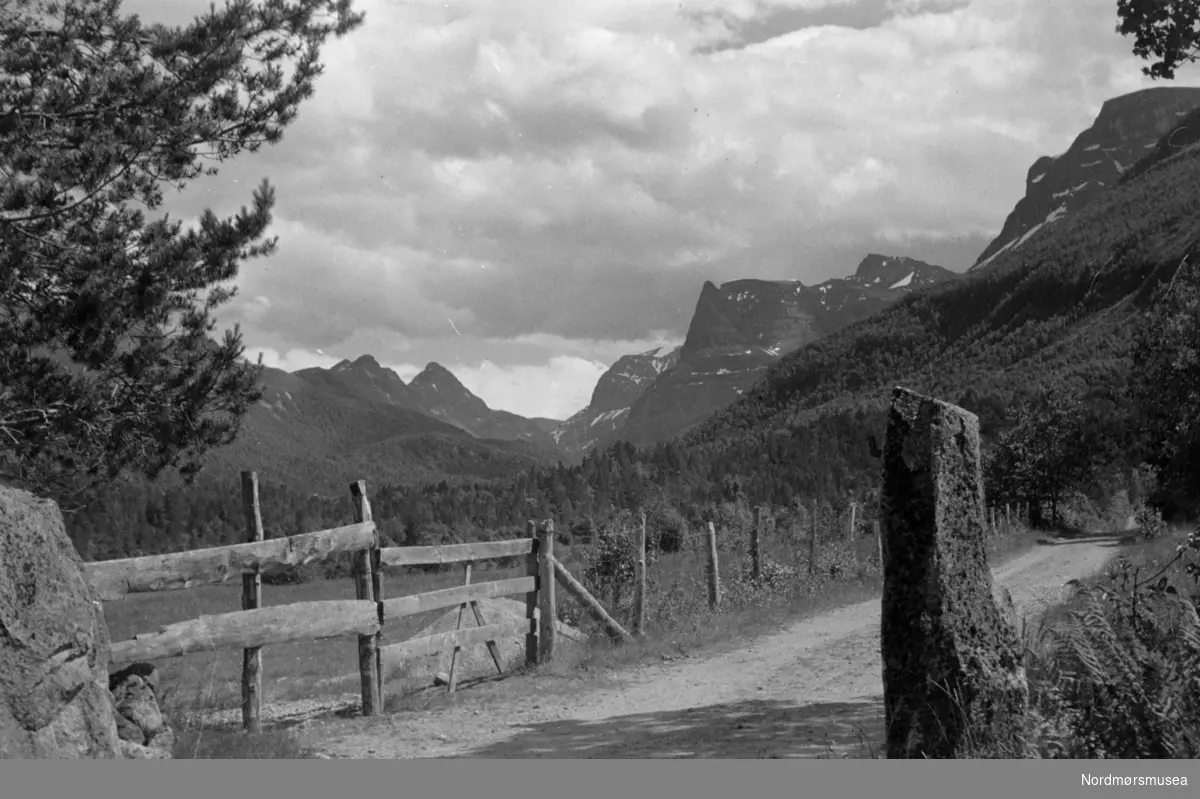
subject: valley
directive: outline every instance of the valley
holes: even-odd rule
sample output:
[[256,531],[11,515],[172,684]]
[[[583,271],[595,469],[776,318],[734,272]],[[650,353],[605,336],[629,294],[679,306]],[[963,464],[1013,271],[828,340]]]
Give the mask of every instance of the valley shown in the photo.
[[[1132,169],[1138,176],[1109,187],[1041,232],[964,276],[900,256],[869,255],[851,276],[809,287],[797,282],[741,281],[703,286],[683,345],[621,357],[599,380],[588,407],[558,425],[492,410],[443,367],[432,363],[408,384],[368,354],[326,369],[263,372],[264,394],[232,446],[214,450],[193,494],[168,482],[154,490],[132,483],[71,522],[74,536],[117,525],[144,551],[180,544],[186,518],[222,542],[238,536],[235,484],[240,470],[253,466],[290,520],[284,530],[315,529],[343,518],[345,484],[364,477],[382,496],[376,515],[394,541],[414,543],[417,529],[432,542],[448,536],[509,535],[531,514],[557,517],[564,528],[652,500],[684,508],[719,501],[736,474],[748,500],[786,506],[797,497],[823,497],[844,505],[847,496],[871,496],[874,467],[864,442],[881,434],[886,393],[896,383],[959,403],[979,415],[986,443],[1004,428],[1006,408],[1033,390],[1062,386],[1086,398],[1096,423],[1112,431],[1114,451],[1129,450],[1137,435],[1119,422],[1125,401],[1111,388],[1127,381],[1131,329],[1153,287],[1170,277],[1200,236],[1197,209],[1200,162],[1195,147],[1153,149]],[[1179,93],[1164,90],[1164,109],[1151,122],[1175,137]],[[1127,130],[1142,143],[1146,128],[1109,121],[1104,130]],[[202,507],[228,507],[217,516]],[[102,549],[115,556],[124,544]]]

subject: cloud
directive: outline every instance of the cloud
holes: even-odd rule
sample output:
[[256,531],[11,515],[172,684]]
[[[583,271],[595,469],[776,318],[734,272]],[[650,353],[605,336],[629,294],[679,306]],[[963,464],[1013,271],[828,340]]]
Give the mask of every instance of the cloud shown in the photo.
[[503,367],[487,362],[475,367],[457,368],[454,375],[477,396],[486,397],[490,407],[517,412],[524,416],[563,419],[589,404],[592,388],[607,369],[609,364],[573,356],[553,356],[543,365],[523,365]]
[[321,368],[328,368],[338,363],[340,359],[330,357],[318,350],[289,349],[282,352],[273,348],[257,346],[247,346],[244,356],[253,363],[261,356],[264,366],[290,372],[316,367]]
[[[283,363],[318,350],[352,358],[365,351],[403,365],[439,360],[496,407],[579,403],[594,385],[590,364],[620,357],[608,343],[683,336],[702,282],[749,277],[800,279],[810,284],[849,273],[868,251],[905,254],[961,270],[975,260],[1023,192],[1025,171],[1038,155],[1063,151],[1110,97],[1150,85],[1128,41],[1116,34],[1112,0],[644,0],[356,1],[367,13],[366,26],[322,50],[327,69],[281,144],[241,158],[172,199],[172,212],[193,219],[207,206],[227,215],[245,203],[263,174],[277,186],[278,255],[245,264],[222,322],[242,324],[249,344],[274,351]],[[177,20],[206,9],[207,2],[126,2],[146,20]],[[1192,67],[1175,82],[1184,85],[1198,73]]]

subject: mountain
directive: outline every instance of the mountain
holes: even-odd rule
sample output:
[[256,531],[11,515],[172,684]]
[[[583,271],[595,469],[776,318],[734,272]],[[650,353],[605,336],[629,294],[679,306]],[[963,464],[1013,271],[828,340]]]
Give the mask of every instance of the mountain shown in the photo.
[[204,472],[221,479],[245,469],[257,470],[264,479],[287,484],[301,491],[339,494],[351,480],[365,479],[373,483],[408,485],[460,478],[492,480],[507,477],[534,464],[553,464],[557,459],[550,436],[534,422],[504,411],[492,411],[443,368],[432,363],[409,384],[367,354],[353,361],[343,361],[328,369],[312,368],[290,373],[266,367],[261,375],[262,397],[248,412],[234,443],[209,453]]
[[[642,468],[659,463],[657,480],[667,482],[674,464],[688,464],[693,500],[701,489],[713,495],[723,475],[740,474],[749,499],[787,504],[793,496],[840,496],[877,487],[878,461],[868,455],[867,434],[882,442],[890,391],[899,385],[958,404],[979,414],[986,438],[1020,396],[1052,387],[1084,398],[1100,430],[1121,431],[1127,412],[1120,390],[1129,380],[1132,335],[1154,289],[1174,277],[1200,241],[1196,186],[1200,186],[1200,145],[1192,145],[1135,179],[1121,183],[1015,251],[1001,253],[990,268],[970,273],[939,290],[905,298],[874,316],[852,324],[777,361],[742,398],[684,436],[637,453]],[[1117,456],[1137,451],[1136,431],[1125,427]],[[592,472],[603,475],[606,463],[589,464]]]
[[958,278],[958,273],[910,258],[869,254],[851,277],[831,279],[811,288],[798,281],[735,280],[718,286],[705,282],[676,365],[664,371],[634,400],[627,413],[621,413],[609,434],[597,436],[593,446],[604,447],[618,438],[640,446],[676,436],[733,402],[762,376],[763,372],[785,354],[881,310],[914,292]]
[[446,368],[433,361],[407,385],[395,371],[380,365],[369,353],[353,361],[344,360],[329,369],[311,368],[297,371],[295,375],[347,398],[371,401],[419,412],[467,431],[477,438],[526,441],[548,451],[555,450],[554,440],[544,425],[509,412],[490,409],[483,400],[473,394]]
[[439,364],[431,362],[406,386],[418,409],[465,430],[480,438],[528,441],[548,450],[555,449],[555,441],[541,423],[506,411],[490,409],[483,400],[473,394],[450,372]]
[[[1125,173],[1151,151],[1159,148],[1161,138],[1180,126],[1183,119],[1200,107],[1200,88],[1172,87],[1149,88],[1105,101],[1092,126],[1077,137],[1067,151],[1059,156],[1039,158],[1029,169],[1026,180],[1026,193],[1007,218],[1001,232],[982,252],[972,270],[986,267],[1001,253],[1016,250],[1037,233],[1069,214],[1075,213],[1092,202],[1108,188],[1116,185]],[[1176,151],[1183,141],[1164,146]]]
[[610,439],[620,427],[633,402],[644,393],[662,373],[674,367],[678,360],[680,348],[659,347],[639,354],[622,356],[599,379],[587,407],[573,415],[556,427],[552,434],[560,450],[568,456],[579,456],[598,441]]
[[562,424],[563,420],[539,417],[533,417],[528,420],[535,424],[541,430],[547,433],[551,433]]
[[299,370],[294,373],[297,377],[326,388],[341,396],[412,409],[417,409],[419,405],[409,388],[395,371],[382,366],[369,354],[360,357],[354,361],[344,360],[329,369],[316,367]]

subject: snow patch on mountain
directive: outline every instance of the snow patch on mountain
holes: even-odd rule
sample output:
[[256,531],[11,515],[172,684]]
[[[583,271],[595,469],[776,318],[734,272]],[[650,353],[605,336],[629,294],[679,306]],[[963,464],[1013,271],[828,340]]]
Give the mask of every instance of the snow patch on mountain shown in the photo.
[[616,419],[622,415],[628,413],[629,407],[603,412],[597,415],[591,421],[589,426],[594,426],[603,421],[611,421]]

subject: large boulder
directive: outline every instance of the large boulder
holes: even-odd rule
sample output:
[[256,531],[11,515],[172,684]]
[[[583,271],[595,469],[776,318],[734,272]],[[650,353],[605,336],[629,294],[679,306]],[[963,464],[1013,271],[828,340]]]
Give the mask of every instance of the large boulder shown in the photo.
[[888,758],[951,758],[970,753],[970,745],[1008,755],[1019,755],[1028,696],[1018,637],[1009,618],[1011,607],[999,608],[988,562],[985,539],[984,498],[977,417],[966,410],[897,387],[889,410],[882,491],[884,576],[881,633]]
[[0,758],[115,758],[121,755],[112,697],[108,686],[109,636],[99,598],[84,576],[81,560],[67,535],[56,503],[0,485]]

